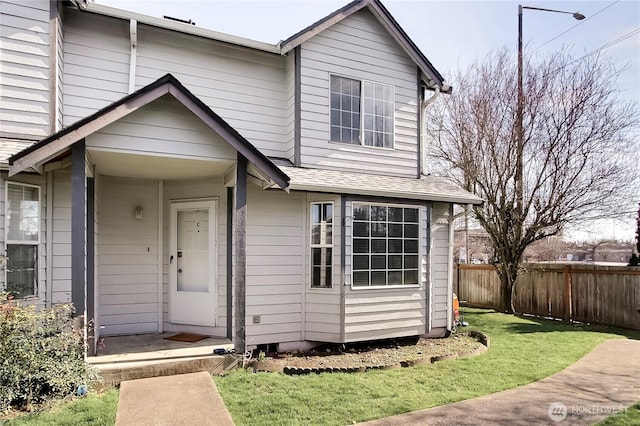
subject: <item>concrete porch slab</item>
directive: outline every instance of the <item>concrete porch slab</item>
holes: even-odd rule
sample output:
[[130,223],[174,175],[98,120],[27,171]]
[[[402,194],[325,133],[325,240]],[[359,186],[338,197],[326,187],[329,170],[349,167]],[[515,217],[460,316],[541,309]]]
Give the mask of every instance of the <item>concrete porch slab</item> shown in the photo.
[[100,386],[105,388],[118,385],[123,381],[146,378],[198,372],[206,372],[210,374],[220,374],[235,367],[237,363],[235,355],[214,355],[214,349],[232,350],[233,344],[228,339],[224,338],[211,337],[192,343],[167,340],[164,338],[177,333],[163,333],[157,334],[104,337],[98,347],[98,356],[87,357],[87,362],[97,369],[102,379]]
[[88,357],[87,362],[95,366],[120,362],[163,360],[188,357],[209,356],[213,354],[214,349],[222,348],[228,350],[233,349],[233,344],[228,338],[214,337],[209,337],[200,341],[191,343],[168,340],[166,338],[178,333],[174,332],[167,333],[104,337],[99,340],[97,356]]

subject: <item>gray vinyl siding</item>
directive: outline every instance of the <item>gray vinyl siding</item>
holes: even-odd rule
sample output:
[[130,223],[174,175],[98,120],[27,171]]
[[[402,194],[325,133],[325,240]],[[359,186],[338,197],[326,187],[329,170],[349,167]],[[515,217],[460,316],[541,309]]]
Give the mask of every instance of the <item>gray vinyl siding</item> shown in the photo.
[[[350,170],[356,165],[372,173],[415,177],[418,158],[416,66],[368,10],[361,10],[310,39],[301,46],[302,67],[301,72],[301,106],[302,166]],[[330,74],[391,85],[395,88],[395,141],[393,150],[368,147],[329,142],[330,117],[329,94]]]
[[166,95],[141,109],[132,113],[100,130],[87,138],[87,147],[132,154],[201,159],[222,159],[231,162],[235,162],[236,152],[229,144],[216,135],[213,131],[170,95]]
[[[135,84],[137,90],[167,73],[171,73],[191,91],[266,155],[284,157],[286,152],[285,123],[287,91],[285,81],[285,58],[280,56],[186,35],[139,24]],[[64,46],[65,64],[64,123],[70,124],[90,114],[127,94],[128,89],[130,56],[129,23],[125,21],[69,10],[66,17]]]
[[[247,213],[247,234],[246,301],[246,344],[250,346],[262,344],[300,341],[302,335],[303,273],[303,222],[304,200],[303,195],[299,193],[288,194],[282,191],[263,191],[253,185],[249,185]],[[260,315],[260,324],[253,324],[253,315]]]
[[126,95],[128,88],[129,58],[129,26],[127,21],[111,19],[66,8],[65,13],[63,49],[64,47],[64,62],[63,75],[64,91],[63,100],[64,124],[69,125],[89,115]]
[[138,48],[136,88],[144,86],[167,73],[171,73],[199,98],[263,152],[267,156],[284,157],[285,148],[285,57],[244,49],[221,43],[192,37],[188,38],[177,36],[164,30],[140,25],[138,35]]
[[[100,263],[98,267],[99,321],[101,328],[100,335],[112,335],[152,332],[158,331],[158,308],[157,258],[158,248],[157,222],[158,218],[157,182],[150,180],[139,180],[101,176],[99,197],[100,203],[100,238],[98,248],[100,255]],[[134,208],[139,205],[144,207],[144,219],[136,220],[133,214]]]
[[[163,330],[170,331],[187,331],[218,336],[226,336],[226,319],[227,311],[226,304],[227,290],[226,283],[227,279],[226,270],[227,255],[226,251],[227,231],[227,214],[226,186],[224,187],[223,178],[221,176],[203,179],[172,181],[163,181],[163,263],[162,267],[163,303],[162,309],[163,323]],[[169,272],[170,242],[170,213],[171,201],[186,200],[194,200],[196,199],[215,199],[217,203],[217,232],[216,236],[217,244],[216,250],[217,256],[217,288],[216,327],[207,327],[182,325],[172,325],[169,321]]]
[[[429,210],[427,206],[418,206],[420,214],[420,283],[418,287],[396,288],[391,289],[379,288],[368,289],[351,287],[352,221],[346,220],[345,232],[347,236],[345,249],[347,284],[345,291],[345,314],[344,323],[345,341],[349,342],[426,334],[428,326],[428,279],[427,262],[429,250],[429,239],[428,235],[429,223]],[[348,201],[346,205],[346,217],[351,218],[353,201]],[[385,204],[382,200],[375,203]]]
[[432,224],[431,282],[432,294],[431,306],[432,316],[431,328],[442,328],[447,327],[447,304],[449,295],[448,292],[449,268],[449,211],[450,205],[442,203],[434,203],[433,207]]
[[[341,307],[340,292],[343,280],[341,273],[340,263],[341,255],[340,251],[341,243],[341,197],[327,194],[310,194],[306,198],[305,218],[305,230],[304,244],[305,264],[304,270],[305,274],[304,286],[305,290],[305,339],[310,341],[341,342]],[[310,245],[310,205],[314,202],[333,202],[334,220],[333,224],[332,275],[332,288],[328,289],[310,287],[311,258]]]
[[59,170],[50,174],[52,180],[53,198],[52,217],[53,223],[51,227],[53,233],[52,240],[52,293],[52,303],[67,303],[71,302],[71,192],[71,173],[67,170]]
[[41,139],[49,133],[49,42],[49,0],[35,0],[21,3],[5,1],[0,1],[0,63],[0,136],[8,137],[12,135],[35,140]]

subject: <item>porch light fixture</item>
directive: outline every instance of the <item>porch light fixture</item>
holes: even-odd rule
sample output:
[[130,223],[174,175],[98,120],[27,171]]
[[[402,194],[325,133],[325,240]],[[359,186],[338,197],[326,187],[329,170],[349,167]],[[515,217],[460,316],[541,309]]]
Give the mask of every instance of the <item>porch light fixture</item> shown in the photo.
[[140,220],[143,218],[143,210],[142,206],[136,206],[134,210],[134,215],[135,219]]

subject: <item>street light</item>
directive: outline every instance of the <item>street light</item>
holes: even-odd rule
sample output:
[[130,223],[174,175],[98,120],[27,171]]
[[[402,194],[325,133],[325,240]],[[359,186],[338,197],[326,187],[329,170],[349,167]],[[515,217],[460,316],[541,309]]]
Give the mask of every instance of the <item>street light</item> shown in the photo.
[[[522,218],[523,213],[523,161],[524,139],[523,116],[524,103],[523,96],[523,53],[522,40],[523,36],[522,25],[522,17],[523,9],[536,10],[540,11],[570,14],[577,20],[581,20],[586,19],[584,15],[578,12],[570,12],[559,10],[519,5],[518,8],[518,62],[517,91],[516,132],[517,144],[515,182],[516,186],[515,190],[516,194],[516,214],[521,224],[524,218]],[[520,234],[521,230],[521,226],[517,226],[516,233]]]

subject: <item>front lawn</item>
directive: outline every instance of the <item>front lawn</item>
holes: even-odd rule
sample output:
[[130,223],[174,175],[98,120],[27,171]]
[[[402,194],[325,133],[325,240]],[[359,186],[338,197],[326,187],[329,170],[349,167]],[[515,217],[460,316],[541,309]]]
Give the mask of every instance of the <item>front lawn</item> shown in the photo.
[[118,390],[112,389],[100,395],[91,394],[84,398],[78,399],[71,402],[57,405],[44,412],[26,415],[7,421],[7,425],[16,426],[30,425],[45,426],[74,426],[79,425],[112,426],[115,422],[115,418],[118,399]]
[[274,424],[294,424],[343,425],[441,405],[500,391],[530,383],[556,373],[576,361],[606,339],[627,337],[640,338],[640,333],[568,324],[531,318],[519,318],[487,310],[467,309],[465,318],[470,324],[470,328],[484,331],[491,338],[491,348],[486,354],[476,357],[442,362],[431,365],[388,371],[371,371],[364,374],[327,374],[304,376],[289,376],[267,373],[256,374],[245,371],[236,371],[224,377],[213,378],[237,425]]
[[[381,370],[352,374],[327,374],[303,376],[288,376],[272,373],[252,373],[242,370],[235,371],[224,377],[213,378],[237,425],[343,425],[436,406],[483,395],[527,384],[555,373],[576,361],[604,340],[614,338],[640,338],[640,332],[568,324],[531,318],[520,318],[480,309],[467,309],[465,318],[470,324],[470,329],[481,330],[490,336],[492,346],[488,352],[480,356],[397,370]],[[58,409],[9,421],[7,425],[65,425],[70,424],[113,425],[117,404],[117,391],[113,390],[100,397],[85,398]],[[621,424],[634,424],[640,415],[637,410],[627,410]],[[613,419],[608,424],[620,424]]]

